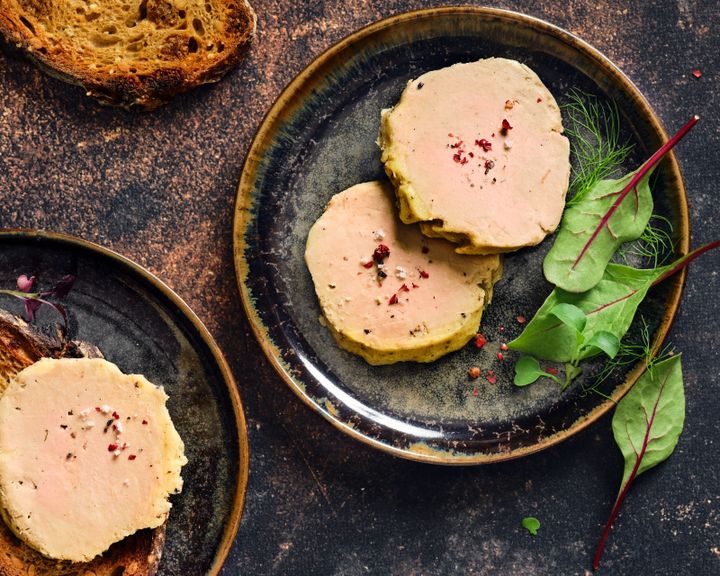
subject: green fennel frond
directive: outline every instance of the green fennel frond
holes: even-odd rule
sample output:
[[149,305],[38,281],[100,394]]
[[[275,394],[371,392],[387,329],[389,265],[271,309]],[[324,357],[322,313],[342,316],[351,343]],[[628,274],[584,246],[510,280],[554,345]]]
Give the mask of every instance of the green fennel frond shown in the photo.
[[573,157],[575,161],[575,167],[569,189],[567,205],[576,204],[596,183],[613,175],[627,158],[633,147],[628,143],[620,144],[620,116],[616,104],[601,103],[596,97],[573,89],[567,96],[567,102],[561,106],[566,118],[565,134],[569,137]]
[[640,259],[653,268],[657,268],[667,263],[674,253],[675,243],[672,237],[673,226],[669,219],[657,214],[653,214],[641,236],[636,240],[625,244],[617,251],[617,259],[626,265],[632,265],[631,259]]

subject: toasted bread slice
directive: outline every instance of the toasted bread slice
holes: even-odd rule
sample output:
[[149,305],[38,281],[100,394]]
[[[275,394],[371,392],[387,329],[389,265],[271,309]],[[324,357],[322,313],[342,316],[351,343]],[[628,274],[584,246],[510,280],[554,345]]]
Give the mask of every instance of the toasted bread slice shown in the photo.
[[[85,563],[61,562],[47,558],[18,539],[4,523],[0,520],[0,576],[17,576],[31,574],[47,576],[67,576],[81,574],[92,574],[96,576],[151,576],[156,573],[164,545],[166,524],[152,530],[142,530],[113,545],[103,555]],[[10,380],[21,370],[43,357],[102,357],[100,351],[88,343],[63,341],[59,336],[41,333],[21,319],[0,310],[0,393],[5,390]]]
[[0,0],[0,32],[9,44],[23,50],[46,72],[68,82],[83,86],[89,94],[105,104],[126,107],[156,108],[179,93],[205,83],[217,81],[239,61],[255,33],[256,15],[247,0],[127,0]]

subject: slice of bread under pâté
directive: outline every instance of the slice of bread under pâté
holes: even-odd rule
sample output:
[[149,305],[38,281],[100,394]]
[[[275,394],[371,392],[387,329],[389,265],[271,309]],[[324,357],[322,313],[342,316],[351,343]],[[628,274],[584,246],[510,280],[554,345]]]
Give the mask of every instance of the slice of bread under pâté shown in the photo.
[[8,44],[23,51],[48,74],[85,88],[87,94],[108,105],[152,109],[170,100],[173,96],[202,84],[217,81],[241,59],[255,32],[257,16],[246,0],[0,0],[0,32]]
[[[0,519],[0,576],[24,576],[28,574],[36,574],[46,576],[74,576],[78,574],[92,574],[96,576],[154,576],[157,571],[165,541],[166,523],[157,528],[141,530],[113,545],[103,554],[86,563],[74,563],[49,559],[24,543]],[[103,357],[97,348],[84,342],[64,341],[58,336],[41,332],[17,317],[0,310],[0,395],[4,391],[12,378],[23,369],[43,357]]]

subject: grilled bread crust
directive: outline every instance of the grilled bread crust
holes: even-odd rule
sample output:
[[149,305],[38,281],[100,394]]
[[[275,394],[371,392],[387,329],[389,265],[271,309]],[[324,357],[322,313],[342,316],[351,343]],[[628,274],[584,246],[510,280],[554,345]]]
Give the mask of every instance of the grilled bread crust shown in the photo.
[[87,94],[108,105],[152,109],[168,101],[175,95],[202,84],[217,81],[242,58],[255,33],[257,16],[246,0],[0,0],[0,32],[8,44],[23,51],[48,74],[85,88]]

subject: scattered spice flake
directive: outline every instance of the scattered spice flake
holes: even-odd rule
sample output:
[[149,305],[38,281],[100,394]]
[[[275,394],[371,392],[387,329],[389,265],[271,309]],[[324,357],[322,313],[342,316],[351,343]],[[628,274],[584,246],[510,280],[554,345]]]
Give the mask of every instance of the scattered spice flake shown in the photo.
[[406,284],[403,284],[399,289],[399,291],[407,292],[411,291],[410,290]]
[[474,388],[472,394],[477,397],[479,393],[478,389],[476,388]]
[[118,445],[114,443],[108,445],[108,450],[109,452],[113,452],[117,450],[118,449]]
[[144,419],[142,421],[143,426],[144,425],[148,425],[148,421]]
[[518,315],[516,318],[517,322],[520,324],[525,324],[526,322],[526,317],[523,315]]
[[482,138],[483,139],[475,140],[475,144],[480,147],[486,152],[492,150],[492,143],[490,142],[486,139]]
[[389,300],[388,303],[388,305],[394,305],[398,303],[398,298],[397,294],[393,294]]
[[478,348],[482,348],[484,347],[486,343],[486,339],[483,334],[479,333],[477,333],[474,338],[474,345]]
[[549,367],[544,370],[548,373],[557,376],[559,372],[560,371],[556,368],[552,367]]
[[115,420],[119,420],[120,418],[119,414],[115,411],[112,412],[112,416]]
[[365,269],[369,269],[373,267],[373,263],[374,264],[372,260],[370,260],[362,264],[362,265]]
[[137,456],[134,454],[132,454],[128,456],[128,460],[132,461],[136,459]]
[[479,367],[472,367],[468,369],[468,374],[469,378],[473,379],[477,379],[481,374],[481,371]]
[[538,97],[536,101],[536,103],[540,103],[542,102],[542,98],[540,97]]
[[504,106],[505,109],[508,110],[512,109],[514,106],[514,104],[512,100],[506,100]]
[[412,284],[412,288],[414,289],[417,288],[421,287],[413,282]]
[[427,254],[430,251],[428,246],[422,246],[421,251],[423,254]]
[[500,346],[500,350],[505,351],[509,350],[508,349],[508,347],[506,343],[501,343]]
[[494,168],[495,164],[492,160],[486,160],[484,164],[485,171],[485,175],[487,175],[489,171],[493,168]]
[[699,79],[702,77],[702,73],[700,69],[696,68],[692,70],[692,74],[695,78]]
[[424,84],[423,82],[419,82],[417,85],[417,89],[419,90],[423,88]]
[[509,130],[513,129],[513,128],[510,124],[507,119],[503,119],[502,122],[502,127],[500,132],[502,135],[506,135]]
[[454,154],[453,159],[456,163],[458,163],[462,165],[464,165],[468,163],[468,158],[461,155],[463,153],[459,152],[458,152]]
[[390,250],[389,247],[383,244],[379,244],[373,253],[373,259],[375,262],[382,263],[384,259],[388,258],[390,254]]
[[421,278],[425,279],[429,278],[429,274],[425,271],[423,270],[419,270],[419,274]]
[[494,371],[490,370],[489,369],[486,376],[486,380],[491,384],[495,384],[497,383],[497,379],[494,373]]
[[498,352],[496,355],[499,361],[500,359],[500,361],[504,360],[504,354],[503,356],[502,352]]

